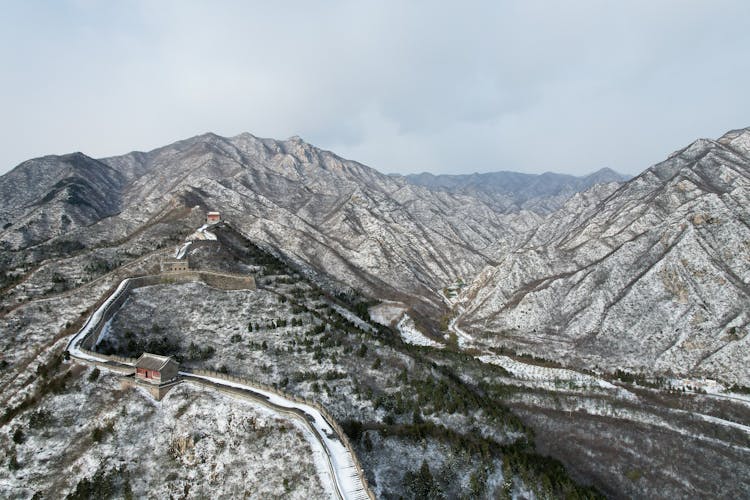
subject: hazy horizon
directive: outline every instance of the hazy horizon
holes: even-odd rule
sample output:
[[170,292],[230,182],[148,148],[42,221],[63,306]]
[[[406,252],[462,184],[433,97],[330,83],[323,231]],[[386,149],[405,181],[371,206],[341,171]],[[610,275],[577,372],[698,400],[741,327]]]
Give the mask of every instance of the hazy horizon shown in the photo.
[[502,171],[585,175],[606,167],[633,176],[699,137],[717,138],[728,130],[750,126],[750,101],[742,97],[750,81],[750,61],[743,52],[749,41],[750,3],[733,0],[716,1],[610,2],[579,0],[562,4],[537,1],[474,2],[436,6],[428,2],[331,2],[315,6],[304,2],[284,4],[185,1],[108,3],[89,0],[71,0],[48,4],[5,2],[1,52],[7,76],[0,83],[4,114],[0,174],[33,157],[79,151],[96,158],[149,150],[211,130],[225,137],[245,132],[278,139],[299,135],[309,143],[387,173],[469,174]]
[[[368,167],[375,169],[387,175],[401,175],[403,176],[428,174],[436,176],[443,175],[451,176],[470,175],[477,175],[501,173],[516,173],[533,175],[556,174],[583,177],[594,174],[602,170],[612,170],[621,175],[630,176],[634,176],[641,172],[633,174],[618,171],[609,167],[602,167],[588,172],[580,173],[571,173],[552,171],[539,171],[523,172],[516,170],[500,169],[496,170],[452,172],[448,171],[443,172],[417,171],[411,172],[385,171],[359,161],[355,158],[350,158],[340,155],[335,151],[330,150],[308,142],[302,137],[299,138],[309,144],[322,150],[331,152],[345,159],[361,163]],[[230,136],[222,136],[213,132],[205,132],[193,136],[176,140],[151,149],[134,149],[112,155],[98,156],[92,156],[83,151],[78,150],[59,153],[51,153],[35,157],[31,157],[23,161],[4,172],[1,172],[0,175],[9,172],[26,161],[31,160],[45,156],[63,156],[71,154],[81,153],[94,159],[98,160],[125,155],[136,152],[141,153],[146,153],[180,141],[193,139],[208,134],[212,134],[231,139],[231,138],[248,132],[244,132]],[[296,136],[291,136],[287,138],[270,138],[251,134],[260,139],[271,139],[283,141]]]

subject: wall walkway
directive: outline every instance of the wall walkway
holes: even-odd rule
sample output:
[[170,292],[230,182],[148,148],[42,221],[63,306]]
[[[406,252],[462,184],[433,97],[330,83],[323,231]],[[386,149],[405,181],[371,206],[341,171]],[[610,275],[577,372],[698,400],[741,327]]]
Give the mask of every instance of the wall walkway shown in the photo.
[[[232,396],[253,400],[285,414],[301,419],[327,452],[327,461],[339,499],[375,499],[374,495],[367,482],[364,471],[346,434],[330,413],[318,402],[298,397],[252,380],[212,371],[195,370],[180,372],[180,380],[214,388]],[[92,350],[104,327],[126,300],[129,292],[136,288],[159,284],[195,282],[199,281],[218,288],[230,290],[245,289],[256,289],[253,277],[197,270],[171,272],[125,279],[105,301],[98,307],[68,344],[67,351],[75,360],[127,375],[134,373],[136,358],[100,354]]]

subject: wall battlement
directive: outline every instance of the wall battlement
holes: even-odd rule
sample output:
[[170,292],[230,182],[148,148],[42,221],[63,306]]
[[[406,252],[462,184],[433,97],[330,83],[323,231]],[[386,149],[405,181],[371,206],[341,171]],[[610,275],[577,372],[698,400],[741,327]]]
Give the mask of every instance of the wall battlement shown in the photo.
[[175,284],[195,282],[201,282],[213,287],[225,290],[231,290],[256,289],[256,284],[254,278],[250,276],[201,270],[190,270],[186,271],[172,271],[154,275],[150,275],[127,278],[118,289],[117,296],[108,302],[99,318],[98,322],[81,342],[80,347],[91,351],[97,343],[104,325],[112,318],[126,300],[129,292],[137,288],[162,284]]

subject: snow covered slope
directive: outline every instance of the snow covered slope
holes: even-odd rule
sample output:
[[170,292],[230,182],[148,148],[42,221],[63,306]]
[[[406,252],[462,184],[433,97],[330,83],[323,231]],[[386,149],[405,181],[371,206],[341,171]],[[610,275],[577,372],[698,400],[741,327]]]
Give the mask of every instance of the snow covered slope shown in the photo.
[[[68,216],[79,224],[62,224],[62,209],[46,201],[33,210],[3,213],[1,223],[10,225],[0,235],[0,245],[11,251],[21,251],[34,243],[42,243],[41,248],[70,245],[86,247],[124,239],[174,212],[198,206],[218,211],[240,231],[311,270],[369,294],[401,300],[423,311],[427,317],[437,317],[443,306],[437,291],[460,276],[470,276],[489,263],[507,243],[537,225],[542,217],[530,212],[502,214],[474,196],[435,191],[395,178],[309,145],[297,137],[282,141],[258,138],[246,133],[229,139],[206,133],[147,153],[137,152],[93,162],[95,172],[84,176],[96,196],[82,198],[96,208],[99,192],[112,203],[88,218]],[[12,196],[14,205],[30,207],[54,188],[34,189],[27,181],[44,171],[44,186],[53,186],[69,169],[67,156],[28,161],[0,179],[0,199]],[[32,224],[32,212],[43,218]]]
[[561,211],[549,217],[525,243],[503,257],[500,263],[483,270],[461,297],[466,312],[458,319],[458,325],[490,344],[504,345],[551,359],[561,359],[580,367],[626,368],[648,372],[702,375],[750,386],[750,328],[750,162],[750,128],[731,132],[716,141],[699,139],[612,192],[605,185],[573,197]]

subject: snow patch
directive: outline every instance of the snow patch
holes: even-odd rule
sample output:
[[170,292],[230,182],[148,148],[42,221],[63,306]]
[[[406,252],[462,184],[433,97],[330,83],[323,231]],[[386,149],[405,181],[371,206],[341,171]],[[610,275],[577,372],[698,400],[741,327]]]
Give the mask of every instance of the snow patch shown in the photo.
[[507,356],[491,354],[486,354],[476,357],[482,362],[495,365],[500,366],[517,378],[524,380],[551,382],[557,381],[572,382],[578,385],[595,386],[606,389],[618,389],[620,388],[611,383],[593,376],[581,373],[568,369],[547,367],[525,363],[518,361]]
[[185,239],[189,241],[198,240],[209,240],[216,241],[217,237],[212,232],[206,231],[210,224],[205,224],[199,228]]
[[366,322],[361,318],[349,310],[339,305],[329,301],[326,301],[327,304],[339,314],[347,320],[355,325],[362,330],[367,331],[371,333],[375,333],[376,329]]
[[181,259],[185,257],[186,252],[189,246],[191,245],[192,241],[188,241],[179,247],[177,247],[174,258],[175,257],[177,259]]
[[461,329],[457,324],[459,319],[463,313],[463,307],[459,306],[458,305],[457,310],[458,314],[449,322],[448,330],[456,334],[459,347],[463,348],[470,347],[474,342],[474,338]]
[[419,330],[411,317],[407,314],[403,314],[403,316],[397,325],[397,328],[400,333],[402,340],[407,343],[415,345],[440,348],[444,348],[444,345],[431,339]]
[[368,312],[372,321],[382,325],[390,327],[391,326],[402,317],[402,315],[409,309],[406,305],[400,302],[390,301],[384,301],[377,305],[369,308]]

